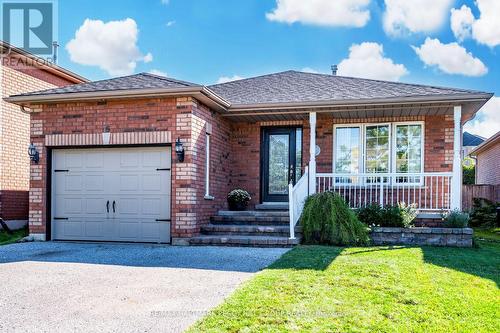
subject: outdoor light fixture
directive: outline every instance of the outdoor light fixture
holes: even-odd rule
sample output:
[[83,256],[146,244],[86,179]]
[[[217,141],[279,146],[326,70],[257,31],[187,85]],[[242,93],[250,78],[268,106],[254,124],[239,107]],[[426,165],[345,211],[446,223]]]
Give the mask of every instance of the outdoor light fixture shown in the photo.
[[178,159],[179,160],[177,161],[182,163],[184,160],[184,148],[182,142],[181,142],[179,137],[178,137],[175,144],[175,151]]
[[38,163],[39,161],[39,153],[36,148],[36,146],[32,143],[31,143],[28,149],[28,153],[30,157],[30,160],[34,162],[34,163]]

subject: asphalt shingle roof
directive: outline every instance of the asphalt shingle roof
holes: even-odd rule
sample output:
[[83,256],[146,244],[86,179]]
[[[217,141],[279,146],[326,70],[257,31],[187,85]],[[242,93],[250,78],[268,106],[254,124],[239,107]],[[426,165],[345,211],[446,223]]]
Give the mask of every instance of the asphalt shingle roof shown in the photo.
[[122,90],[145,89],[178,88],[182,87],[199,86],[199,85],[192,83],[169,78],[148,73],[139,73],[139,74],[85,83],[70,85],[58,88],[54,88],[45,90],[22,94],[18,96],[31,96],[53,94],[79,93],[86,92],[97,92]]
[[[413,97],[466,95],[471,94],[485,94],[478,91],[393,82],[320,74],[306,73],[292,70],[208,86],[209,89],[233,105],[297,103],[332,101],[343,101],[369,99],[379,99]],[[99,92],[127,90],[156,89],[170,89],[190,87],[203,87],[203,85],[178,80],[148,73],[142,73],[133,75],[91,82],[72,85],[13,96],[33,96]]]
[[484,142],[485,140],[486,139],[468,132],[463,132],[463,146],[477,146]]
[[348,77],[291,71],[277,73],[208,86],[208,88],[232,104],[248,104],[310,102],[386,98],[450,95],[460,95],[474,93],[478,93],[477,91],[419,85]]

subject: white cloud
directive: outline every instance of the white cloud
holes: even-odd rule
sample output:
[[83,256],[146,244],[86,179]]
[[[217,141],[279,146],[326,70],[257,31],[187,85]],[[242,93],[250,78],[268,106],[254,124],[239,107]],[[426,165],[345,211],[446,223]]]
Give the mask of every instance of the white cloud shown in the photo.
[[500,97],[492,97],[480,110],[472,121],[467,122],[463,130],[485,137],[489,137],[496,133],[500,128]]
[[225,83],[238,80],[244,79],[243,77],[236,75],[235,75],[231,77],[224,76],[220,77],[217,81],[218,84],[223,83]]
[[137,45],[138,35],[138,30],[136,22],[130,18],[119,21],[114,21],[104,22],[100,20],[96,20],[86,19],[76,32],[74,38],[67,43],[66,48],[72,61],[79,64],[93,66],[97,66],[108,73],[113,76],[128,75],[133,73],[138,61],[150,62],[154,58],[150,52],[145,55],[142,55]]
[[169,27],[173,26],[176,22],[175,20],[170,20],[172,21],[168,21],[166,24],[167,27]]
[[470,8],[464,5],[458,10],[456,9],[452,9],[451,13],[451,27],[456,37],[460,40],[471,37],[479,43],[494,47],[500,44],[500,0],[476,0],[475,4],[479,7],[480,15],[479,19],[475,19]]
[[168,76],[166,72],[156,69],[153,69],[148,72],[151,74],[167,77]]
[[470,8],[464,5],[459,9],[451,9],[451,28],[457,40],[462,41],[472,35],[472,25],[474,21],[474,17]]
[[386,9],[383,16],[383,27],[387,34],[394,36],[405,34],[405,33],[432,32],[440,28],[445,21],[448,11],[455,0],[385,0]]
[[488,72],[488,68],[483,63],[480,59],[476,58],[463,47],[456,43],[443,44],[437,39],[426,38],[425,42],[420,47],[420,48],[413,46],[412,47],[423,62],[429,66],[436,66],[445,73],[452,74],[461,74],[467,76],[480,76],[484,75]]
[[366,25],[370,18],[370,13],[367,7],[371,0],[306,0],[276,0],[277,7],[271,12],[266,14],[268,20],[292,24],[298,22],[306,24],[329,26],[362,27]]
[[409,73],[403,64],[395,64],[392,59],[384,57],[383,48],[381,44],[370,42],[365,42],[361,44],[353,44],[350,48],[349,57],[341,61],[338,66],[338,75],[358,77],[383,80],[398,81],[400,77]]

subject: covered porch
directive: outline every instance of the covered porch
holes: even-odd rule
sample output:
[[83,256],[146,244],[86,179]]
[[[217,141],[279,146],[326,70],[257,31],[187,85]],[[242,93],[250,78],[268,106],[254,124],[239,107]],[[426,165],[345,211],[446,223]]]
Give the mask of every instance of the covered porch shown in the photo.
[[262,110],[250,113],[227,115],[239,123],[244,121],[267,126],[301,126],[303,138],[301,170],[296,170],[293,176],[287,170],[288,187],[285,199],[288,203],[290,218],[290,233],[293,238],[295,226],[299,219],[307,196],[318,192],[333,191],[341,195],[352,209],[375,203],[385,206],[402,203],[414,206],[421,216],[430,217],[461,207],[461,142],[462,124],[469,119],[475,108],[474,102],[439,102],[395,104],[369,104],[361,106],[343,106],[287,110],[280,109]]

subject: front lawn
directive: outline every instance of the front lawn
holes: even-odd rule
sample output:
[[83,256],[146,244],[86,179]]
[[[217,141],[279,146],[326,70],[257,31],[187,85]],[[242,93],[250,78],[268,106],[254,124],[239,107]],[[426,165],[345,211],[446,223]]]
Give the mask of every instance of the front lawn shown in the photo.
[[3,230],[0,230],[0,245],[4,245],[8,244],[13,243],[24,237],[28,234],[27,228],[23,228],[23,229],[16,230],[11,234],[9,234]]
[[191,328],[191,332],[353,332],[500,332],[500,242],[480,242],[479,247],[470,249],[425,247],[375,247],[353,248],[313,246],[298,246],[240,288],[220,306]]

